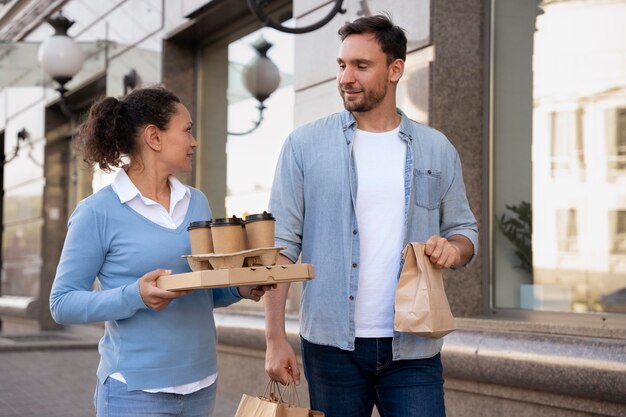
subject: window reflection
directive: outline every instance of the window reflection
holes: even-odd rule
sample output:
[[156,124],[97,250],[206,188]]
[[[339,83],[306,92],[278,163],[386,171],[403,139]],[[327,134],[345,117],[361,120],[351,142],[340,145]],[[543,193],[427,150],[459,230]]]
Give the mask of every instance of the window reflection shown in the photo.
[[[626,108],[622,107],[609,112],[607,119],[608,134],[607,149],[607,162],[609,175],[611,179],[626,174]],[[616,126],[613,132],[611,126]]]
[[3,187],[4,193],[2,205],[2,248],[1,295],[37,296],[39,289],[39,275],[42,264],[41,246],[43,219],[44,159],[45,138],[43,136],[43,108],[36,105],[42,102],[44,92],[40,88],[26,87],[10,87],[1,91],[0,98],[11,104],[0,117],[6,116],[3,138],[6,163],[0,167],[3,171]]
[[[294,128],[294,92],[293,85],[294,51],[294,35],[286,34],[272,29],[262,28],[228,44],[228,108],[227,131],[238,133],[248,131],[259,118],[258,103],[245,88],[242,79],[242,74],[246,65],[255,57],[256,53],[251,45],[262,37],[273,45],[266,54],[277,66],[281,74],[281,81],[277,90],[263,103],[266,107],[261,124],[252,133],[244,135],[228,135],[226,146],[227,168],[227,194],[225,203],[227,216],[235,215],[241,217],[254,213],[258,213],[268,209],[270,191],[273,180],[275,168],[283,142]],[[294,317],[298,312],[301,289],[301,283],[295,283],[291,285],[285,313]],[[245,300],[224,310],[232,312],[243,312],[251,314],[263,314],[263,301],[256,303],[249,300]],[[286,21],[286,25],[293,25],[293,21]]]
[[552,177],[571,176],[576,176],[582,179],[585,161],[584,155],[582,135],[582,112],[580,108],[575,110],[556,112],[551,113],[552,130],[551,134],[552,146]]
[[611,212],[611,228],[614,232],[612,238],[611,253],[614,255],[626,255],[626,210],[620,210]]
[[268,209],[269,194],[273,179],[275,167],[282,144],[293,128],[294,93],[293,88],[293,35],[286,34],[270,29],[260,29],[230,44],[228,48],[229,59],[228,88],[228,132],[244,132],[250,129],[259,118],[258,103],[245,88],[241,78],[244,68],[255,56],[254,49],[250,45],[261,37],[273,44],[267,55],[278,67],[281,73],[281,85],[264,103],[266,108],[263,114],[263,120],[259,127],[251,133],[243,136],[229,135],[227,142],[227,190],[226,207],[227,215],[244,216],[248,214],[261,212]]
[[[528,201],[532,210],[532,241],[531,270],[519,268],[520,253],[514,236],[501,227],[494,228],[494,306],[554,311],[595,312],[626,312],[626,234],[626,45],[626,1],[605,2],[514,0],[494,0],[494,149],[494,207],[496,219],[516,217],[507,208],[520,207]],[[523,229],[524,221],[517,218],[519,230]],[[526,92],[532,92],[531,100],[527,100]]]
[[565,252],[574,253],[578,251],[578,229],[577,224],[576,209],[569,209],[565,210],[557,210],[556,213],[557,237],[557,241],[559,252]]

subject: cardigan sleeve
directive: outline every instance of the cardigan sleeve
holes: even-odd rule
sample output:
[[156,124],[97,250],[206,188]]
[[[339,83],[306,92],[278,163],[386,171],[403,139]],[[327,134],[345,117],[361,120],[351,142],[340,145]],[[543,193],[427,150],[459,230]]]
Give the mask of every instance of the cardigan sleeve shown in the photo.
[[212,289],[213,299],[215,309],[216,308],[229,306],[230,305],[241,300],[243,297],[239,293],[236,287],[230,287],[226,288],[220,288]]
[[103,230],[106,226],[106,219],[98,219],[90,205],[84,201],[79,204],[69,220],[67,234],[50,296],[50,309],[54,320],[60,324],[80,324],[123,319],[133,316],[137,311],[148,308],[140,297],[138,279],[127,285],[107,290],[93,291],[95,280],[105,260],[107,248]]

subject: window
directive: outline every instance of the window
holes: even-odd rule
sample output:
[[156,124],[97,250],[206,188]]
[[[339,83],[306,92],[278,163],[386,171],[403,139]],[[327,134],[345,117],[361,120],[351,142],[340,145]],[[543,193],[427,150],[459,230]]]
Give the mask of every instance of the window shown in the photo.
[[[610,116],[607,124],[609,129],[613,125],[615,126],[614,137],[609,134],[609,140],[607,156],[608,168],[609,172],[612,176],[619,175],[626,169],[626,108],[619,108],[614,111],[610,111]],[[614,114],[614,122],[612,117]]]
[[561,252],[578,252],[578,236],[576,214],[576,209],[569,209],[567,210],[557,210],[557,217],[556,221],[557,229],[557,236],[558,250]]
[[[41,89],[32,87],[9,87],[0,92],[0,98],[15,104],[8,112],[4,137],[4,153],[6,157],[6,163],[0,167],[3,171],[4,193],[2,208],[2,253],[0,254],[2,262],[2,281],[0,294],[20,296],[37,296],[39,292],[39,278],[42,261],[43,191],[45,183],[43,166],[45,139],[43,135],[43,123],[41,102],[42,94]],[[49,217],[60,214],[52,208],[48,210]]]
[[[283,142],[293,129],[294,91],[293,87],[294,43],[293,35],[282,33],[272,29],[263,28],[229,44],[228,49],[229,70],[228,75],[228,139],[226,144],[227,160],[227,182],[226,215],[244,217],[248,214],[258,213],[268,209],[269,197],[275,168]],[[262,104],[267,107],[263,112],[263,119],[257,129],[248,134],[236,135],[250,130],[259,118],[258,102],[246,89],[242,80],[246,65],[254,59],[257,54],[251,45],[260,39],[264,39],[272,44],[267,55],[277,66],[281,74],[281,82],[278,89]]]
[[623,177],[626,173],[626,74],[623,70],[626,66],[626,27],[617,22],[626,21],[626,2],[609,2],[492,0],[491,97],[491,178],[492,224],[491,253],[492,307],[497,311],[504,309],[519,309],[589,313],[626,312],[626,299],[618,294],[626,287],[626,188]]
[[[270,191],[274,176],[275,167],[284,141],[293,129],[294,89],[293,85],[294,41],[293,35],[287,34],[270,29],[262,28],[228,45],[228,59],[229,63],[227,96],[228,100],[228,138],[226,143],[227,163],[227,192],[225,204],[227,216],[245,217],[249,214],[262,212],[268,209]],[[246,65],[255,57],[256,53],[251,45],[262,38],[272,44],[267,55],[277,66],[281,74],[281,82],[277,90],[263,103],[266,107],[261,124],[252,133],[241,135],[231,134],[245,132],[252,128],[259,117],[258,103],[243,86],[242,77]],[[286,314],[293,314],[297,311],[302,284],[292,284],[286,306]],[[263,302],[257,303],[247,300],[229,308],[230,311],[244,311],[253,312],[262,310]]]
[[612,250],[612,254],[619,255],[626,255],[626,210],[619,210],[611,213],[612,217]]
[[[200,84],[204,91],[199,97],[201,115],[198,122],[198,134],[200,153],[197,163],[198,174],[195,179],[209,199],[214,217],[232,216],[243,217],[268,210],[270,192],[276,165],[283,143],[294,127],[294,88],[293,84],[294,62],[294,36],[264,27],[253,32],[253,27],[245,27],[215,42],[207,42],[201,53]],[[255,59],[257,54],[252,46],[262,38],[272,44],[266,55],[277,65],[281,76],[279,87],[262,103],[265,107],[258,128],[254,128],[259,118],[259,103],[246,88],[243,79],[248,64]],[[243,300],[220,311],[234,314],[261,315],[263,310],[263,301],[258,303],[248,300]],[[286,314],[293,317],[297,315],[300,302],[301,284],[293,283],[290,288],[286,306]],[[287,20],[286,25],[293,24]]]
[[575,111],[563,111],[551,113],[552,123],[551,127],[552,151],[552,177],[572,175],[580,176],[584,167],[584,154],[582,146],[582,130],[581,125],[582,119],[580,110]]

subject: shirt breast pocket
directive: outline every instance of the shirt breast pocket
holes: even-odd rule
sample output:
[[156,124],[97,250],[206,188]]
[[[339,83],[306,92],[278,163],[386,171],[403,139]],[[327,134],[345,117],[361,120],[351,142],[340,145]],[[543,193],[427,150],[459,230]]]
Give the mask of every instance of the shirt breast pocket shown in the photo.
[[414,169],[414,191],[415,202],[417,206],[431,210],[440,208],[441,184],[441,171],[437,171],[428,169]]

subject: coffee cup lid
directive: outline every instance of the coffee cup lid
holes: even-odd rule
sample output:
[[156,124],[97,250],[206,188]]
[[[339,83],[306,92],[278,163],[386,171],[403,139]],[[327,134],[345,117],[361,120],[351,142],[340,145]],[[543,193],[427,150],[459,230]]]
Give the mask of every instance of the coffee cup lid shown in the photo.
[[207,220],[203,221],[198,221],[190,222],[190,223],[187,229],[188,231],[192,229],[201,228],[205,228],[210,227],[210,224],[211,222]]
[[212,220],[211,222],[211,226],[228,226],[235,225],[239,226],[243,225],[243,220],[233,215],[232,217],[228,218],[217,218]]
[[267,212],[267,211],[262,212],[264,213],[254,214],[253,214],[246,216],[245,222],[249,222],[265,220],[270,220],[275,221],[275,219],[272,214]]

